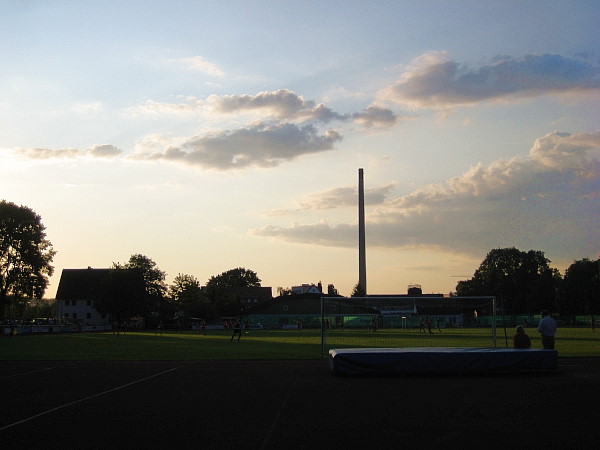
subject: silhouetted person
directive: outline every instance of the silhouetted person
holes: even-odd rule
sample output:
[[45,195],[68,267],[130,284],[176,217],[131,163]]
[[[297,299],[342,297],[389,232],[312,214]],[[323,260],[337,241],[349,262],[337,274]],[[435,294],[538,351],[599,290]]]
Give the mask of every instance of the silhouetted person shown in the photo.
[[239,342],[241,338],[242,332],[242,327],[241,322],[238,318],[234,323],[233,328],[233,333],[230,342],[232,342],[236,334],[238,335],[238,337],[237,341]]
[[429,335],[433,335],[433,331],[432,330],[433,324],[432,319],[431,319],[428,317],[426,317],[426,321]]
[[529,337],[525,332],[524,326],[520,325],[516,327],[516,332],[513,337],[513,348],[531,348],[531,341]]
[[554,349],[555,345],[555,338],[557,326],[556,321],[552,318],[547,310],[541,310],[542,318],[538,325],[538,330],[541,335],[542,339],[543,349]]

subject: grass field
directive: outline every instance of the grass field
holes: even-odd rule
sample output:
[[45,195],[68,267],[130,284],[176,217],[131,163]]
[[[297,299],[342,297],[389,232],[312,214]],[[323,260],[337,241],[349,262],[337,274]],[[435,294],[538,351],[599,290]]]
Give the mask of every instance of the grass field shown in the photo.
[[[59,334],[53,335],[25,335],[0,338],[0,360],[190,360],[240,360],[315,359],[321,357],[321,336],[319,330],[304,330],[300,332],[289,330],[254,330],[242,336],[241,342],[230,342],[231,331],[211,331],[205,336],[194,333],[163,333],[162,337],[152,332],[131,332],[117,337],[110,333]],[[375,334],[362,330],[331,331],[327,333],[326,348],[371,347],[408,347],[429,346],[492,347],[489,329],[453,329],[431,336],[420,335],[417,330],[379,330]],[[561,328],[557,336],[556,348],[561,356],[600,356],[600,331],[596,332],[583,328]],[[531,330],[532,348],[541,348],[541,341],[535,330]],[[498,329],[497,347],[505,347],[504,330]],[[507,344],[511,346],[511,334]]]

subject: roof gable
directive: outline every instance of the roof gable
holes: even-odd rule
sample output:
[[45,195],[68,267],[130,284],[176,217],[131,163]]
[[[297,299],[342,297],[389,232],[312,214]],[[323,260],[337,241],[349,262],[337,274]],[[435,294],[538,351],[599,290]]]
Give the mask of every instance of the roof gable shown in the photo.
[[63,269],[56,295],[56,300],[69,300],[92,299],[95,292],[102,288],[103,284],[111,272],[115,270],[127,271],[129,277],[140,277],[141,273],[137,270],[125,269],[98,269],[89,268],[85,269]]

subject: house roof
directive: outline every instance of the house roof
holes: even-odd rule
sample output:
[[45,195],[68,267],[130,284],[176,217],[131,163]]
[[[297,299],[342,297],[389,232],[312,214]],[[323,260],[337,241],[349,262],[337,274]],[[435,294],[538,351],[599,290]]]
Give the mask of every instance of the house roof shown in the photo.
[[[104,268],[98,269],[88,267],[87,269],[63,269],[56,295],[56,300],[69,300],[92,299],[94,292],[101,288],[102,284],[107,277],[114,269],[108,269]],[[141,277],[140,271],[127,269],[117,269],[127,271],[131,277]]]

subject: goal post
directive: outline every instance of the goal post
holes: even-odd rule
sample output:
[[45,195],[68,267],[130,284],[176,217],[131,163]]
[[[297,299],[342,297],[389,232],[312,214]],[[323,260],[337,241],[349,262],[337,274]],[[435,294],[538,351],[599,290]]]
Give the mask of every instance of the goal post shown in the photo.
[[492,296],[462,297],[404,296],[335,297],[325,295],[321,300],[321,339],[322,355],[326,356],[330,348],[386,348],[419,347],[497,347],[496,322],[496,298]]

